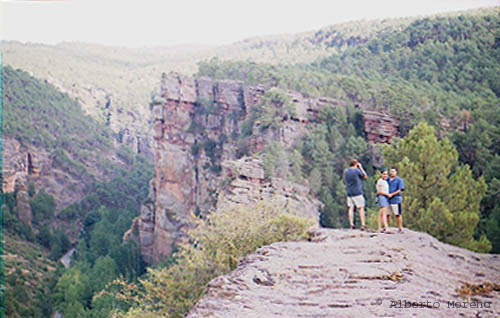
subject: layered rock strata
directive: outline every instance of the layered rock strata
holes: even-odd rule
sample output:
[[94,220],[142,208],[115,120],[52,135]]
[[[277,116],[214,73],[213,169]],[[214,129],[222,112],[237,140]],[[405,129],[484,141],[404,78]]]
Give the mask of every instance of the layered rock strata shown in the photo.
[[393,137],[398,135],[399,121],[390,116],[386,113],[373,110],[363,110],[362,114],[364,130],[366,134],[366,141],[372,144],[375,143],[390,143]]
[[268,182],[264,177],[263,161],[259,158],[244,158],[232,161],[227,161],[223,163],[225,176],[231,178],[232,182],[220,190],[217,202],[217,208],[231,207],[237,205],[244,205],[259,201],[259,200],[272,199],[274,204],[286,210],[293,211],[297,215],[311,219],[317,227],[319,224],[319,210],[322,206],[321,202],[315,199],[308,197],[309,190],[306,186],[284,180],[280,178],[272,178]]
[[407,230],[402,234],[378,234],[358,231],[321,229],[312,231],[312,242],[283,242],[264,247],[241,260],[238,267],[231,273],[213,279],[208,285],[203,297],[186,317],[191,318],[211,318],[329,317],[500,317],[500,259],[498,255],[480,254],[442,243],[427,234]]

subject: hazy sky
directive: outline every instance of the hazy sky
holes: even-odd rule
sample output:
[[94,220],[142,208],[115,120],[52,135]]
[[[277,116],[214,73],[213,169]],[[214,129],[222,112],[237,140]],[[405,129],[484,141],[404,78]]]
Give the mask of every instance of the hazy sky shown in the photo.
[[305,1],[295,0],[165,0],[75,0],[71,1],[55,0],[24,1],[20,0],[0,0],[1,20],[0,37],[5,40],[13,40],[48,43],[54,44],[63,41],[77,41],[136,47],[147,46],[169,46],[181,44],[222,44],[234,42],[253,36],[309,31],[341,22],[363,19],[425,15],[439,12],[456,11],[470,8],[500,6],[500,0],[309,0]]

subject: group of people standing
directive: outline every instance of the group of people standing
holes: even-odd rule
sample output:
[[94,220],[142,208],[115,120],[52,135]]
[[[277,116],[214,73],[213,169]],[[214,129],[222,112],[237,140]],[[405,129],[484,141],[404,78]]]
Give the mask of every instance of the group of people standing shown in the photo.
[[[391,167],[388,171],[384,169],[381,172],[380,178],[377,182],[376,187],[377,193],[377,203],[379,207],[379,213],[377,223],[379,232],[389,233],[390,215],[391,211],[394,214],[399,233],[403,233],[401,204],[402,202],[402,191],[404,191],[404,181],[398,176],[396,167]],[[354,230],[354,207],[358,208],[361,225],[360,230],[366,230],[365,219],[365,201],[362,188],[362,181],[367,179],[367,175],[362,166],[356,159],[350,161],[349,167],[344,172],[344,181],[346,185],[347,195],[348,216],[350,228]],[[382,222],[384,226],[382,229]]]

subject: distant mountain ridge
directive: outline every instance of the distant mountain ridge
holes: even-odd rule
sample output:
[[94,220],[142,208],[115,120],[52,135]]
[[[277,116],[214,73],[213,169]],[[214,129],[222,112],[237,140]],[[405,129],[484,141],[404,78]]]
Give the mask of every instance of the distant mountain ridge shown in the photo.
[[[144,140],[148,127],[148,111],[152,88],[159,87],[159,79],[163,72],[175,71],[185,75],[191,75],[197,72],[197,63],[216,57],[221,60],[248,60],[261,63],[280,64],[310,63],[319,58],[338,54],[347,48],[356,46],[384,33],[399,31],[421,17],[367,21],[356,21],[325,27],[315,31],[292,34],[250,38],[233,44],[216,47],[196,46],[136,49],[81,43],[63,43],[56,45],[49,45],[3,41],[4,64],[27,71],[32,75],[58,85],[74,97],[79,97],[86,112],[101,122],[107,122],[114,132],[129,136],[131,148],[135,151],[142,145],[149,145],[150,141]],[[499,10],[490,8],[443,14],[439,16],[475,15],[479,17]],[[93,94],[98,91],[106,94],[108,103],[97,103],[100,97]]]

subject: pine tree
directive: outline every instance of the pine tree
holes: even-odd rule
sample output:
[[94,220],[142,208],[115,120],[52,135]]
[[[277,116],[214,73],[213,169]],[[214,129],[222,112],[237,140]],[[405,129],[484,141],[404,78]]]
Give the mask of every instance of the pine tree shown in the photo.
[[438,141],[434,133],[434,129],[425,123],[421,123],[411,130],[408,136],[398,141],[395,145],[387,146],[384,152],[387,166],[398,165],[398,174],[405,182],[403,206],[405,224],[410,228],[429,233],[441,241],[481,252],[487,252],[492,248],[490,243],[484,235],[478,240],[474,239],[473,234],[479,220],[479,210],[480,202],[486,192],[486,185],[482,177],[475,180],[468,165],[460,166],[458,162],[458,155],[456,150],[447,138]]

